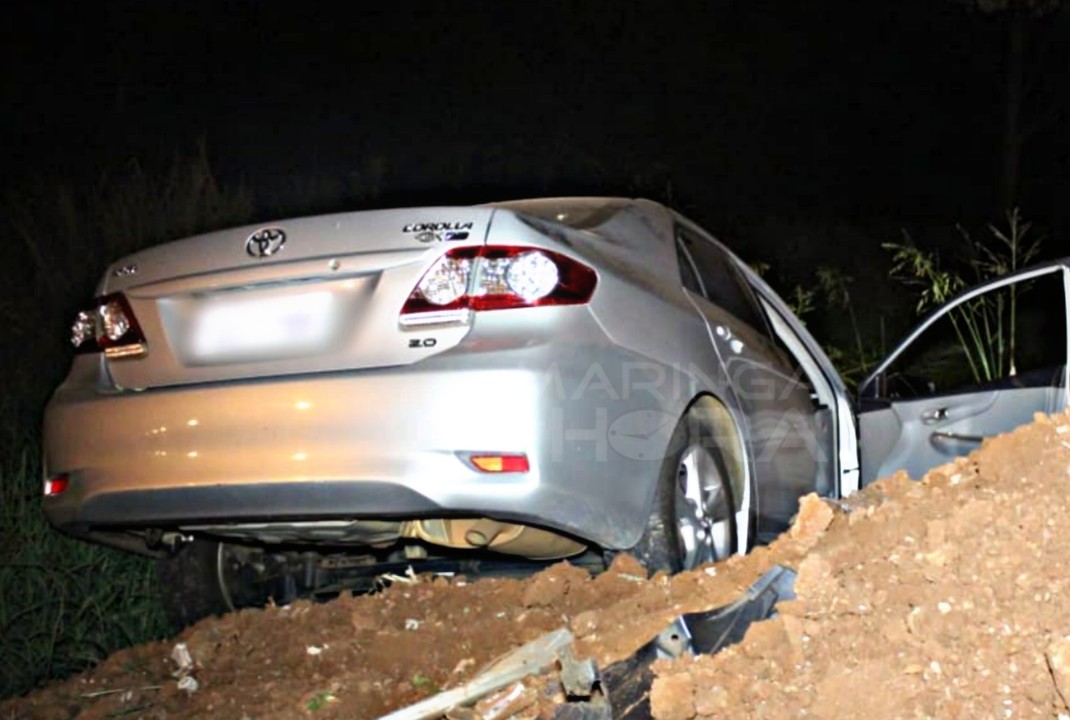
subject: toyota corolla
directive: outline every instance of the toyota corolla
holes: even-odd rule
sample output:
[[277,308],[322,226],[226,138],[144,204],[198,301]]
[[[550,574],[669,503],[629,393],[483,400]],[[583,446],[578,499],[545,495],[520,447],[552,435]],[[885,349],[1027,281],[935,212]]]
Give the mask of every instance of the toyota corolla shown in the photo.
[[[216,232],[147,249],[115,262],[72,323],[73,368],[46,408],[44,505],[51,522],[70,535],[158,556],[166,603],[180,623],[229,607],[339,588],[390,569],[453,569],[510,558],[525,562],[568,558],[597,565],[616,552],[631,551],[651,568],[680,569],[739,552],[782,531],[804,493],[843,497],[861,484],[855,409],[825,354],[775,293],[720,243],[687,219],[652,201],[596,198],[517,201],[484,206],[383,210],[306,218]],[[901,403],[885,382],[902,347],[864,386],[875,456],[866,460],[867,479],[902,466],[916,473],[909,451],[940,430],[948,458],[969,442],[1065,400],[1065,373],[1045,377],[1043,391],[957,426],[960,392],[935,400],[926,392]],[[1067,276],[1064,263],[1029,278]]]

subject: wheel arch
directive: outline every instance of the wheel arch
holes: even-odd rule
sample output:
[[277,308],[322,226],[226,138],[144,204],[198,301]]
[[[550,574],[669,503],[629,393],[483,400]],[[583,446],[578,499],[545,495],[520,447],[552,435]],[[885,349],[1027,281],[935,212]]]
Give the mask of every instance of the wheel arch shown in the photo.
[[[705,423],[715,440],[730,481],[730,489],[735,506],[740,552],[745,552],[754,545],[757,514],[757,492],[754,484],[753,459],[745,438],[745,421],[741,412],[731,403],[707,390],[695,395],[681,411],[675,423],[696,421]],[[645,514],[652,512],[656,493],[656,484],[651,482],[645,507]],[[676,451],[670,438],[662,454],[663,460]]]
[[754,480],[753,461],[745,435],[746,424],[742,413],[720,398],[711,393],[700,393],[691,403],[682,417],[697,416],[710,427],[716,442],[730,482],[730,488],[735,507],[739,552],[746,552],[754,545],[757,514],[757,494]]

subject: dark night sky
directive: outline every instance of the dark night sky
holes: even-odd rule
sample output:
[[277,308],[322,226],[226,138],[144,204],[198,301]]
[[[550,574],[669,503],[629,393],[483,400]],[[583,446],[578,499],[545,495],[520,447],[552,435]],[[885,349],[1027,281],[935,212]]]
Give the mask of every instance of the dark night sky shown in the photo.
[[[386,205],[488,200],[525,195],[580,193],[663,193],[670,180],[675,201],[700,220],[730,213],[959,218],[995,216],[1003,36],[998,20],[966,11],[949,0],[712,0],[686,3],[500,2],[315,3],[188,2],[33,4],[8,28],[3,46],[3,157],[9,183],[34,176],[79,183],[126,159],[189,151],[202,138],[223,179],[242,179],[279,207],[296,207],[295,189],[365,178]],[[1043,219],[1059,217],[1067,183],[1066,121],[1034,139],[1026,150],[1027,207]],[[1065,100],[1067,42],[1051,44],[1042,78]]]

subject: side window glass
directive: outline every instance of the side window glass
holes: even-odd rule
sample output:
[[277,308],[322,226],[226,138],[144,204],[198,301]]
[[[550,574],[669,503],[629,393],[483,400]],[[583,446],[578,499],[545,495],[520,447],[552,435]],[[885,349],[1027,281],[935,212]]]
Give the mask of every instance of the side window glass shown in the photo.
[[[790,333],[795,336],[795,332],[776,310],[762,300],[763,309],[770,320],[773,344],[782,361],[792,370],[793,377],[813,387],[814,383],[808,377],[797,357],[782,337],[781,332]],[[796,342],[801,343],[796,337]]]
[[952,395],[978,390],[1050,386],[1061,383],[1066,357],[1066,306],[1061,273],[1053,273],[996,289],[951,308],[917,338],[896,358],[879,379],[876,395],[890,399]]
[[744,286],[729,257],[713,244],[700,237],[693,237],[685,231],[678,232],[679,240],[693,259],[708,299],[757,331],[767,335],[765,322],[750,293],[748,288]]
[[705,295],[704,290],[697,276],[691,259],[683,248],[681,241],[679,239],[676,244],[676,250],[682,284],[684,288],[700,295]]

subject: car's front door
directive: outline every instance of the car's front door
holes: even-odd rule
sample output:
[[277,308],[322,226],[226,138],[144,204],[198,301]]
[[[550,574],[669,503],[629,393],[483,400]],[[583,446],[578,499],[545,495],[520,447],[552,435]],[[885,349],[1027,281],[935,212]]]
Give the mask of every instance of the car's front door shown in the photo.
[[917,479],[930,469],[977,448],[984,438],[1008,431],[1031,420],[1034,413],[1059,411],[1067,406],[1068,319],[1067,302],[1070,291],[1070,269],[1065,261],[1033,268],[981,285],[946,303],[925,319],[861,385],[859,414],[862,485],[902,469]]

